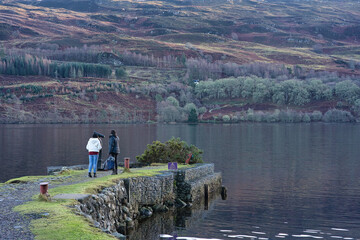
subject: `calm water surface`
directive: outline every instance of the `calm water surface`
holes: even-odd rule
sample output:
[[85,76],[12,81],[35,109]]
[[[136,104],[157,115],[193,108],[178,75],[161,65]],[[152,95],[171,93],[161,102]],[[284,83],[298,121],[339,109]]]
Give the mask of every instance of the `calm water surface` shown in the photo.
[[[194,209],[183,222],[170,221],[170,225],[174,223],[177,227],[162,227],[158,233],[174,236],[214,239],[360,239],[360,125],[344,124],[259,124],[217,125],[206,124],[197,126],[189,125],[0,125],[0,151],[1,181],[20,176],[46,174],[46,166],[84,164],[88,162],[85,146],[88,139],[94,130],[109,135],[111,129],[117,130],[121,140],[121,150],[120,159],[127,157],[133,159],[144,151],[145,145],[155,140],[165,141],[174,136],[196,145],[204,150],[204,158],[206,162],[214,162],[216,170],[223,172],[223,182],[228,189],[228,199],[224,201],[218,198],[211,202],[208,210]],[[106,137],[104,147],[108,146]],[[158,225],[167,221],[162,219]]]

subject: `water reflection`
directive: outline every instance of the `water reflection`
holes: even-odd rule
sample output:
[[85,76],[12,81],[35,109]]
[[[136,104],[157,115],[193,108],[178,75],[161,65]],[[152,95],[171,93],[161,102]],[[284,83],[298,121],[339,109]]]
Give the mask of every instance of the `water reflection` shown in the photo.
[[165,213],[161,213],[155,214],[149,218],[137,223],[135,229],[128,233],[127,240],[151,239],[153,240],[160,239],[165,240],[186,239],[181,236],[183,231],[189,228],[197,226],[199,222],[203,221],[207,216],[209,212],[213,211],[214,207],[218,201],[222,201],[220,196],[216,195],[207,201],[203,201],[197,204],[194,204],[191,208],[187,207],[186,208],[178,209]]
[[[153,225],[163,225],[164,231],[156,230],[158,235],[146,239],[159,239],[160,234],[164,234],[202,238],[235,239],[243,235],[273,239],[309,239],[315,236],[330,240],[340,236],[344,239],[360,239],[360,124],[253,124],[230,125],[212,124],[186,125],[0,125],[0,148],[1,181],[17,176],[26,175],[45,174],[46,166],[53,165],[65,165],[86,164],[88,160],[85,146],[88,138],[94,130],[108,135],[111,129],[116,129],[120,136],[121,158],[128,157],[133,161],[135,157],[143,152],[146,145],[154,140],[166,141],[173,136],[178,137],[203,149],[205,161],[215,163],[215,171],[222,171],[224,184],[228,189],[228,197],[226,201],[219,200],[210,205],[208,211],[197,220],[196,224],[187,224],[185,228],[171,228],[166,226],[174,226],[174,220],[160,220]],[[107,141],[104,141],[104,148],[107,149]],[[341,231],[337,229],[344,229],[349,231]],[[225,230],[233,232],[220,232]]]

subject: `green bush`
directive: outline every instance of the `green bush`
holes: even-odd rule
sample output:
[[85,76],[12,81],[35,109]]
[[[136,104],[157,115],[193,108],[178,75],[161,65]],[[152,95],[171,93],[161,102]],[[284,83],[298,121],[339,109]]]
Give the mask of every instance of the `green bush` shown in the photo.
[[330,109],[324,114],[323,119],[326,122],[350,122],[354,121],[354,118],[350,112],[342,110],[334,109]]
[[189,164],[199,163],[203,162],[201,154],[204,152],[202,150],[193,145],[188,145],[185,141],[181,141],[180,138],[174,138],[174,137],[167,141],[163,143],[159,141],[155,141],[151,144],[148,144],[146,149],[144,153],[140,156],[136,156],[137,161],[143,163],[147,164],[158,163],[165,163],[172,162],[185,163],[189,153],[192,153],[192,157]]
[[230,120],[230,116],[228,115],[224,115],[222,118],[223,121],[225,122],[229,122]]
[[117,79],[123,79],[127,77],[127,73],[125,67],[120,67],[122,68],[116,68],[115,71],[115,75]]

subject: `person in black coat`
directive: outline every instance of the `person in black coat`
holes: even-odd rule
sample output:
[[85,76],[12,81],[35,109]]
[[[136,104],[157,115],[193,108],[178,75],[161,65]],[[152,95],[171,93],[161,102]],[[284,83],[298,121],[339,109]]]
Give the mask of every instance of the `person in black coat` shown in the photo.
[[118,173],[118,169],[117,171],[118,166],[117,157],[120,152],[119,142],[119,138],[117,135],[115,130],[111,130],[111,134],[109,137],[109,155],[110,155],[114,157],[115,161],[113,172],[112,174],[114,175]]

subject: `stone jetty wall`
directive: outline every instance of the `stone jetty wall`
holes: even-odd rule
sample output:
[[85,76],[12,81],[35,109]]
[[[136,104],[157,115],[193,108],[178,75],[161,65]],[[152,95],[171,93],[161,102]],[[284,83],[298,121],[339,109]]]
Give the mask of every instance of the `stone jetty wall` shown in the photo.
[[118,237],[122,234],[125,234],[138,225],[137,220],[150,217],[155,212],[166,212],[177,207],[188,207],[204,198],[207,191],[210,196],[221,192],[222,181],[220,173],[214,173],[214,164],[199,164],[191,168],[165,172],[160,175],[149,177],[141,177],[125,179],[120,180],[112,186],[104,189],[96,195],[90,195],[79,200],[79,204],[76,205],[77,209],[86,217],[105,232],[112,234]]

